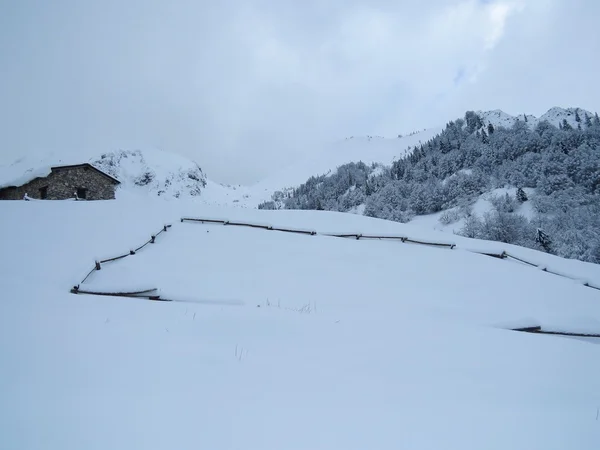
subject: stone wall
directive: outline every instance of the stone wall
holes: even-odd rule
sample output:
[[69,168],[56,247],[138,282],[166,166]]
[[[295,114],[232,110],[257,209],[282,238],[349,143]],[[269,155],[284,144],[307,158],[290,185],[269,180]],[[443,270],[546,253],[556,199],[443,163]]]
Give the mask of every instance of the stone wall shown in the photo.
[[26,193],[30,198],[41,199],[41,189],[47,188],[47,199],[52,200],[62,200],[75,198],[78,189],[86,189],[86,200],[106,200],[115,198],[115,183],[95,170],[86,166],[80,167],[69,167],[54,169],[47,177],[41,178],[37,178],[22,186],[14,188],[7,188],[0,191],[0,199],[9,200],[22,200]]

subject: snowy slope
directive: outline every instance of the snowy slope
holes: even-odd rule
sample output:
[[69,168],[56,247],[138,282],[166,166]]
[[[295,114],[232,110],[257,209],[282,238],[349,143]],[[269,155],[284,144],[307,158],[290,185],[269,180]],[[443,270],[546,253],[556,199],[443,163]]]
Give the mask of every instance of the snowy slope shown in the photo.
[[288,187],[295,187],[307,181],[310,177],[333,172],[341,165],[348,163],[361,161],[367,164],[376,163],[390,164],[396,159],[401,157],[418,145],[427,141],[441,132],[442,128],[431,128],[406,136],[395,138],[371,137],[351,137],[323,147],[316,156],[296,163],[270,176],[251,187],[255,196],[265,192],[273,192]]
[[52,166],[63,165],[77,164],[88,161],[83,161],[77,158],[72,158],[68,155],[59,156],[54,154],[48,155],[32,155],[20,158],[6,165],[0,165],[0,189],[10,186],[21,186],[38,177],[44,177],[50,174]]
[[[28,156],[8,165],[0,166],[0,187],[23,184],[38,176],[48,175],[50,166],[89,162],[122,181],[116,196],[127,197],[153,196],[172,197],[200,197],[207,205],[222,205],[246,208],[256,208],[261,202],[269,200],[275,191],[298,186],[306,181],[309,177],[332,172],[342,164],[361,161],[369,164],[373,162],[388,164],[401,157],[418,145],[427,141],[442,131],[442,127],[434,127],[406,136],[395,138],[369,137],[353,137],[322,146],[318,152],[311,151],[315,156],[296,162],[285,169],[272,174],[263,180],[251,186],[229,186],[210,181],[196,162],[175,154],[157,150],[118,150],[101,155],[87,154],[83,152]],[[544,119],[557,126],[565,119],[576,128],[575,114],[577,109],[582,121],[587,113],[591,117],[592,113],[576,108],[553,108],[541,117],[527,116],[527,122],[532,128]],[[485,112],[479,111],[485,125],[510,127],[518,120],[524,120],[524,116],[511,116],[499,110]]]
[[[465,222],[465,218],[461,217],[449,224],[444,224],[440,223],[440,217],[450,211],[458,211],[460,208],[450,208],[452,209],[442,211],[432,214],[416,216],[410,221],[410,224],[448,233],[458,233],[463,227]],[[479,196],[471,206],[471,213],[482,219],[486,212],[493,212],[493,206],[490,200],[491,196],[503,196],[507,194],[514,198],[516,195],[517,188],[511,187],[494,189]],[[531,200],[518,205],[513,213],[521,215],[530,220],[534,218],[536,214]],[[533,198],[535,190],[532,188],[524,188],[524,190],[529,197]]]
[[[488,249],[498,245],[457,238],[458,249],[450,250],[391,242],[354,240],[178,222],[182,215],[222,217],[327,231],[418,234],[422,238],[447,239],[447,235],[395,223],[346,214],[310,211],[263,211],[208,207],[199,200],[149,200],[137,201],[73,202],[0,202],[0,275],[4,294],[0,306],[0,358],[4,369],[0,378],[0,447],[15,449],[277,449],[532,449],[596,449],[600,438],[597,416],[600,397],[600,345],[575,339],[519,333],[502,329],[507,324],[542,322],[565,328],[600,330],[600,292],[524,265],[466,252],[467,245]],[[174,225],[136,255],[103,266],[86,285],[152,283],[182,302],[163,303],[134,299],[73,295],[68,292],[98,257],[119,254],[146,240],[166,222]],[[599,281],[599,267],[532,252],[533,256]]]
[[[296,187],[305,182],[310,177],[335,172],[336,168],[345,163],[362,161],[368,164],[372,162],[382,163],[388,165],[410,152],[416,146],[429,140],[443,130],[439,128],[431,128],[423,131],[399,138],[393,139],[378,137],[352,137],[328,146],[324,146],[321,151],[312,158],[297,163],[268,177],[255,185],[248,187],[248,195],[253,200],[247,203],[254,206],[261,201],[270,200],[273,192],[285,188]],[[538,118],[532,115],[512,116],[500,110],[476,112],[482,119],[485,127],[490,123],[496,126],[511,127],[519,120],[527,120],[527,125],[533,128],[542,121],[546,121],[558,127],[565,119],[572,127],[577,127],[576,112],[583,123],[586,114],[592,119],[593,113],[579,108],[564,108],[554,107]]]
[[515,124],[517,120],[526,121],[529,127],[533,129],[541,122],[546,121],[557,127],[565,120],[575,128],[577,127],[576,112],[578,112],[582,123],[585,119],[585,113],[592,119],[594,114],[580,108],[566,108],[554,107],[538,118],[532,115],[523,114],[516,116],[510,115],[500,110],[484,111],[477,111],[477,113],[482,119],[485,126],[491,123],[494,126],[501,126],[506,128],[510,128]]

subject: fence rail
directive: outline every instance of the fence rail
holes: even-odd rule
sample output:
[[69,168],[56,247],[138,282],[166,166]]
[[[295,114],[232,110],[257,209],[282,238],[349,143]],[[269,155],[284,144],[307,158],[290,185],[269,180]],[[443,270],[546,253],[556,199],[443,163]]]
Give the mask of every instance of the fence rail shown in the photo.
[[505,256],[505,257],[516,260],[520,262],[534,267],[538,267],[538,265],[534,263],[530,262],[510,254],[503,252]]
[[412,238],[407,238],[402,242],[406,243],[410,243],[423,245],[439,247],[446,247],[451,249],[455,249],[455,244],[449,243],[439,243],[426,241],[411,239]]
[[216,219],[212,219],[192,218],[187,217],[185,218],[181,218],[181,223],[185,222],[186,221],[192,222],[211,223],[220,224],[224,224],[228,221],[224,220]]
[[79,287],[86,282],[92,274],[102,269],[102,264],[117,261],[136,254],[139,251],[149,244],[154,244],[157,237],[173,226],[169,223],[168,225],[164,225],[162,229],[156,233],[151,235],[150,239],[134,250],[131,250],[127,253],[113,257],[95,261],[95,265],[87,274],[80,283],[74,286],[70,291],[71,293],[78,294],[103,295],[115,295],[117,294],[103,293],[99,293],[83,290]]
[[557,331],[543,330],[541,326],[534,326],[530,327],[515,328],[511,330],[514,331],[541,334],[558,335],[575,337],[600,338],[600,334],[583,333],[567,332]]
[[153,290],[146,293],[138,293],[116,292],[110,292],[90,291],[78,289],[76,290],[74,289],[70,291],[75,294],[80,294],[102,296],[116,297],[133,298],[137,298],[149,300],[160,301],[167,302],[172,300],[161,298],[161,296],[157,294],[152,294]]
[[[367,235],[360,233],[319,233],[315,231],[290,229],[275,227],[243,222],[231,222],[227,220],[222,220],[201,218],[183,217],[180,222],[217,223],[227,225],[244,226],[254,228],[261,228],[272,231],[280,231],[300,234],[313,235],[318,235],[330,237],[345,238],[347,239],[352,238],[357,240],[364,239],[391,240],[399,240],[403,243],[407,243],[453,249],[457,248],[456,244],[445,242],[436,242],[412,238],[404,236]],[[494,252],[472,250],[464,249],[467,251],[499,259],[512,259],[532,267],[537,268],[553,275],[581,282],[580,278],[556,271],[508,253],[506,251]],[[596,290],[600,290],[600,286],[584,281],[582,285]]]

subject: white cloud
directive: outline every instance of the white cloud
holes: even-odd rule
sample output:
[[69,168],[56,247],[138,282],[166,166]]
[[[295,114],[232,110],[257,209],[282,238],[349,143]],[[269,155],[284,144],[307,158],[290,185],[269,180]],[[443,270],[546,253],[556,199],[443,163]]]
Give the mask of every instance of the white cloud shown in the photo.
[[522,11],[524,7],[524,2],[508,2],[500,1],[500,2],[488,4],[486,7],[490,23],[489,30],[485,38],[486,43],[485,48],[489,50],[493,49],[498,42],[503,36],[505,28],[505,24],[511,14]]

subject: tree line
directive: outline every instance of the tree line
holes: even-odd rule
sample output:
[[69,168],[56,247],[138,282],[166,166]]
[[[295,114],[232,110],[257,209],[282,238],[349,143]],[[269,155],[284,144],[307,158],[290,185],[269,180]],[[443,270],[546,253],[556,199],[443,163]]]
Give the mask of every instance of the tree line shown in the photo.
[[[443,212],[439,220],[447,224],[461,220],[463,224],[459,234],[469,237],[498,241],[534,248],[565,257],[600,263],[600,120],[599,116],[576,110],[574,127],[564,119],[557,127],[544,120],[532,128],[525,117],[509,127],[486,125],[474,111],[468,111],[463,118],[449,122],[441,133],[419,146],[389,166],[356,162],[340,166],[334,173],[312,177],[299,187],[276,192],[271,201],[259,205],[260,209],[309,209],[347,212],[361,206],[364,215],[407,223],[415,216]],[[492,209],[481,216],[472,212],[472,204],[484,193],[503,187],[511,187],[514,193],[491,198]],[[534,215],[529,217],[519,214],[520,204],[530,202]]]

